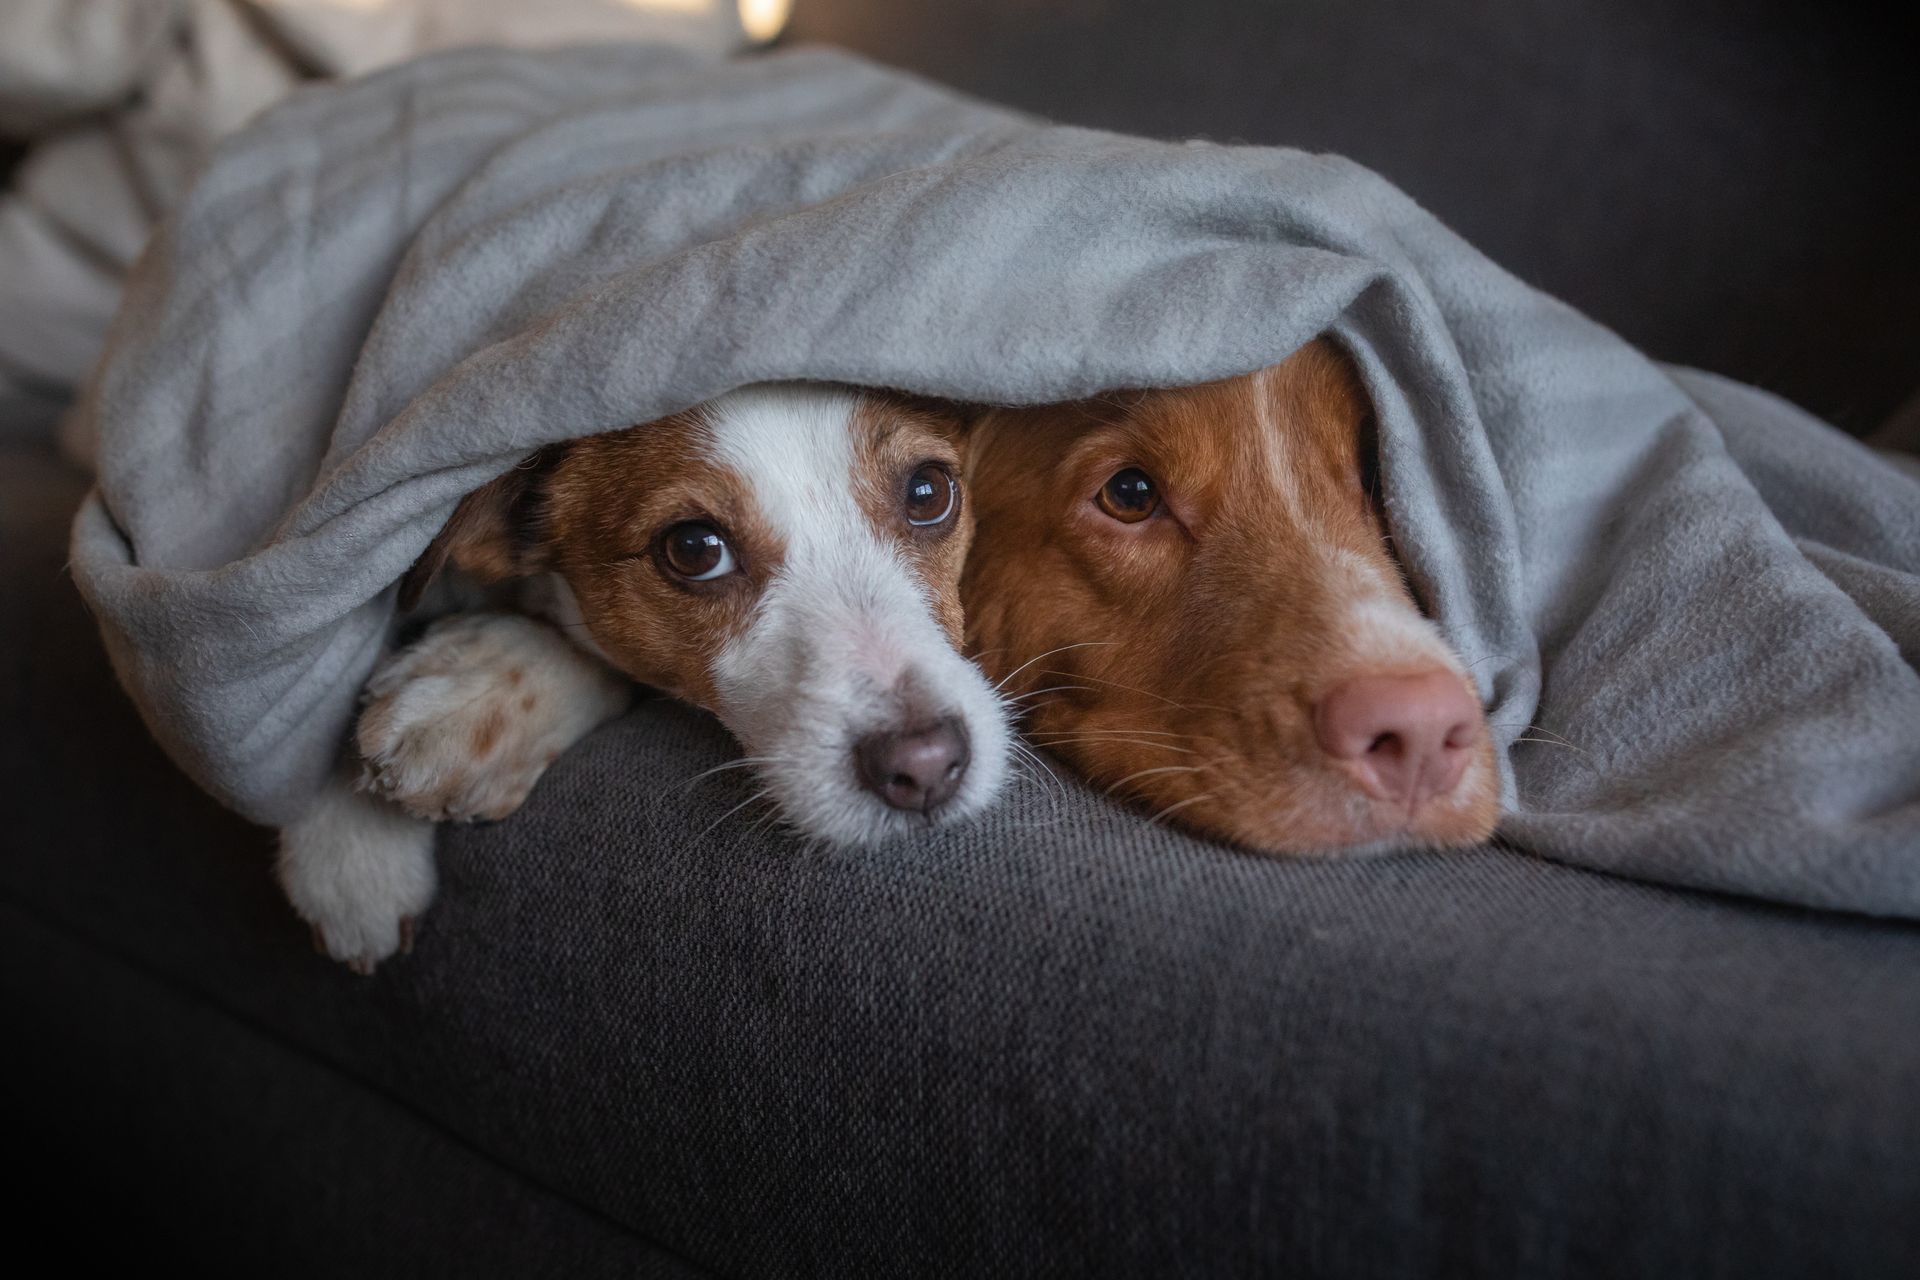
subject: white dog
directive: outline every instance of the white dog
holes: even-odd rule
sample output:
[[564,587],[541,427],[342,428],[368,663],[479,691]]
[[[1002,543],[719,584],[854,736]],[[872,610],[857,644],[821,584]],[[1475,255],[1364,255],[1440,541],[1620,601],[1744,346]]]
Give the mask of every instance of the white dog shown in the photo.
[[308,817],[283,833],[279,878],[326,952],[362,973],[410,943],[412,923],[433,898],[432,821],[503,817],[517,808],[558,753],[627,706],[633,679],[712,710],[739,739],[772,800],[798,832],[838,843],[861,843],[978,813],[1001,789],[1011,744],[1006,707],[961,653],[960,579],[974,524],[960,481],[963,434],[958,420],[905,397],[807,384],[746,388],[657,423],[546,448],[464,500],[401,590],[407,608],[443,567],[481,583],[535,583],[544,622],[522,613],[464,613],[445,618],[375,671],[356,736],[366,769],[357,786],[343,777]]

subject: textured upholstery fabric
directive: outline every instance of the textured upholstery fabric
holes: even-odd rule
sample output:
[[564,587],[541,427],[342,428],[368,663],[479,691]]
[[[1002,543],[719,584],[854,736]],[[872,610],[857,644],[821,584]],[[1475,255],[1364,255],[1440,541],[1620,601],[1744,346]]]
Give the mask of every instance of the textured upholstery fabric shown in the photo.
[[[634,1195],[634,1170],[697,1194],[683,1209],[701,1233],[681,1247],[742,1272],[767,1272],[794,1258],[899,1267],[930,1250],[963,1274],[998,1269],[1101,1274],[1801,1274],[1842,1256],[1856,1275],[1915,1253],[1920,1025],[1920,936],[1910,929],[1776,913],[1632,886],[1498,852],[1371,863],[1277,864],[1155,835],[1080,793],[1015,809],[914,855],[808,853],[758,835],[737,818],[702,836],[732,793],[676,803],[632,778],[671,775],[720,754],[718,734],[664,706],[605,733],[553,780],[524,822],[464,833],[447,848],[449,895],[468,946],[514,924],[537,935],[583,923],[550,957],[595,976],[589,990],[526,974],[520,999],[575,1027],[576,1070],[613,1085],[611,1195]],[[501,901],[526,876],[545,886],[542,904]],[[684,718],[684,741],[649,744]]]
[[[454,831],[442,846],[443,892],[415,954],[363,982],[314,957],[266,877],[267,839],[202,800],[141,740],[59,572],[61,480],[50,462],[15,455],[0,465],[0,573],[16,611],[0,630],[8,720],[58,731],[0,737],[0,771],[32,798],[8,823],[21,840],[0,863],[0,902],[75,946],[91,946],[282,1047],[232,1075],[234,1093],[282,1075],[281,1053],[308,1057],[502,1168],[695,1265],[725,1274],[1084,1274],[1904,1276],[1919,1265],[1920,928],[1643,887],[1497,850],[1366,862],[1278,863],[1237,855],[1142,826],[1082,792],[1028,787],[993,820],[901,853],[812,851],[760,829],[733,774],[681,785],[728,750],[717,726],[668,702],[648,703],[562,759],[516,821]],[[303,1162],[261,1156],[253,1176],[326,1188],[377,1179],[426,1217],[450,1211],[396,1168],[376,1171],[324,1143]],[[94,986],[46,965],[29,1061],[93,1044],[80,1029],[62,1046],[48,1008],[97,1009]],[[197,1041],[205,1019],[156,1014],[122,1051],[127,1071],[161,1080],[167,1034]],[[184,1093],[165,1103],[203,1120],[210,1145],[244,1142],[231,1113]],[[367,1209],[390,1201],[357,1192],[339,1211],[368,1233],[408,1229]],[[192,1180],[158,1178],[147,1191],[171,1212],[193,1210]],[[8,914],[9,956],[34,954]]]

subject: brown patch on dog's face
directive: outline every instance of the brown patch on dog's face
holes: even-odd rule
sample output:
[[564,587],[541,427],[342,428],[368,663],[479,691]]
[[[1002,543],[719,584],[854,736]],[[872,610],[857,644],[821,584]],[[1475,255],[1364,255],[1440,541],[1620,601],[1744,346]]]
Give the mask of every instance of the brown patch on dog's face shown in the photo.
[[1490,738],[1484,733],[1460,786],[1414,819],[1370,800],[1328,761],[1315,735],[1314,708],[1329,688],[1361,675],[1459,669],[1424,621],[1387,548],[1386,531],[1370,492],[1369,405],[1345,354],[1323,339],[1269,370],[1204,386],[1128,393],[1071,405],[997,412],[974,430],[969,483],[981,524],[963,581],[969,645],[989,674],[1030,700],[1030,732],[1092,780],[1197,830],[1263,850],[1304,851],[1396,838],[1448,845],[1484,839],[1498,814],[1498,794]]
[[[573,591],[594,641],[622,670],[642,682],[702,706],[715,706],[711,664],[720,650],[749,620],[757,595],[782,566],[783,541],[762,517],[747,480],[706,457],[705,429],[696,414],[683,414],[650,424],[575,441],[546,484],[548,568],[561,575]],[[737,562],[738,572],[711,582],[693,582],[673,571],[661,540],[680,525],[710,525],[722,534]]]
[[[697,409],[648,424],[548,447],[465,500],[415,571],[402,595],[417,595],[426,577],[448,562],[486,582],[550,571],[561,576],[575,595],[592,642],[632,678],[709,709],[717,708],[714,660],[753,618],[758,599],[786,562],[788,532],[775,527],[761,508],[750,479],[712,457],[708,426]],[[910,561],[927,588],[936,619],[957,648],[963,635],[959,580],[974,526],[961,482],[963,433],[960,419],[931,402],[883,392],[861,393],[850,422],[854,497],[874,530]],[[707,526],[724,540],[737,571],[705,583],[676,572],[663,542],[676,528]],[[949,501],[934,511],[914,507],[915,486],[938,492],[950,485]],[[915,517],[942,516],[929,524]]]

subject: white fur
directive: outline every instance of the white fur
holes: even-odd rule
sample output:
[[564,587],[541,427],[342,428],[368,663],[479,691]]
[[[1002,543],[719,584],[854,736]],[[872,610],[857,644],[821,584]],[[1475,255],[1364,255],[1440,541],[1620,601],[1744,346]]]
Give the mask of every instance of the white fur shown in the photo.
[[[1374,562],[1343,548],[1322,547],[1324,572],[1337,583],[1348,604],[1346,633],[1351,637],[1353,656],[1367,666],[1377,668],[1438,666],[1459,674],[1461,666],[1436,626],[1407,601],[1398,582]],[[1257,373],[1254,403],[1270,501],[1278,511],[1297,521],[1305,521],[1308,498],[1297,477],[1297,461],[1285,426],[1274,413],[1273,394],[1280,377],[1277,366]]]
[[1462,666],[1434,623],[1422,615],[1407,599],[1385,570],[1361,556],[1342,549],[1329,549],[1328,574],[1342,580],[1342,593],[1347,599],[1347,628],[1354,657],[1371,668],[1428,668],[1436,666],[1459,674]]
[[[362,784],[397,803],[415,816],[435,821],[503,818],[518,809],[553,759],[631,703],[631,687],[625,679],[543,622],[516,614],[475,613],[440,620],[414,645],[388,657],[371,678],[356,737],[368,770]],[[475,750],[475,736],[491,723],[495,737],[485,754]]]
[[1010,735],[1003,707],[977,668],[958,654],[936,620],[928,589],[895,543],[877,531],[855,498],[857,455],[849,428],[857,402],[853,393],[821,387],[774,386],[745,389],[712,401],[705,410],[714,459],[748,480],[759,512],[784,542],[784,562],[757,602],[752,625],[724,647],[714,666],[721,719],[746,747],[780,810],[800,832],[841,843],[864,843],[927,824],[924,817],[890,808],[862,787],[854,766],[853,745],[875,730],[950,716],[960,721],[968,739],[970,762],[960,789],[938,813],[941,821],[969,817],[992,800],[1005,780]]
[[1278,511],[1299,520],[1302,516],[1305,496],[1297,474],[1298,462],[1287,424],[1281,423],[1275,413],[1274,398],[1280,377],[1277,366],[1264,369],[1255,375],[1252,397],[1257,428],[1256,438],[1262,445],[1262,456],[1270,501]]
[[429,906],[436,888],[433,826],[354,788],[345,777],[330,782],[308,815],[282,831],[277,876],[294,909],[314,928],[316,941],[331,957],[366,975],[405,944],[411,921]]

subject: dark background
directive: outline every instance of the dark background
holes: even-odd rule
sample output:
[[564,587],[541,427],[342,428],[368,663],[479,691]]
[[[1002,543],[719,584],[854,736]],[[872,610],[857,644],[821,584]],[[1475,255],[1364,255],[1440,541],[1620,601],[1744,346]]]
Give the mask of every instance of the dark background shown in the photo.
[[1777,392],[1855,431],[1869,430],[1920,388],[1920,68],[1890,6],[1688,0],[1450,0],[1420,3],[1363,0],[986,0],[946,4],[891,0],[798,0],[786,40],[835,42],[943,83],[1064,122],[1165,137],[1191,136],[1342,152],[1382,172],[1518,276],[1579,306],[1658,358],[1712,369]]

